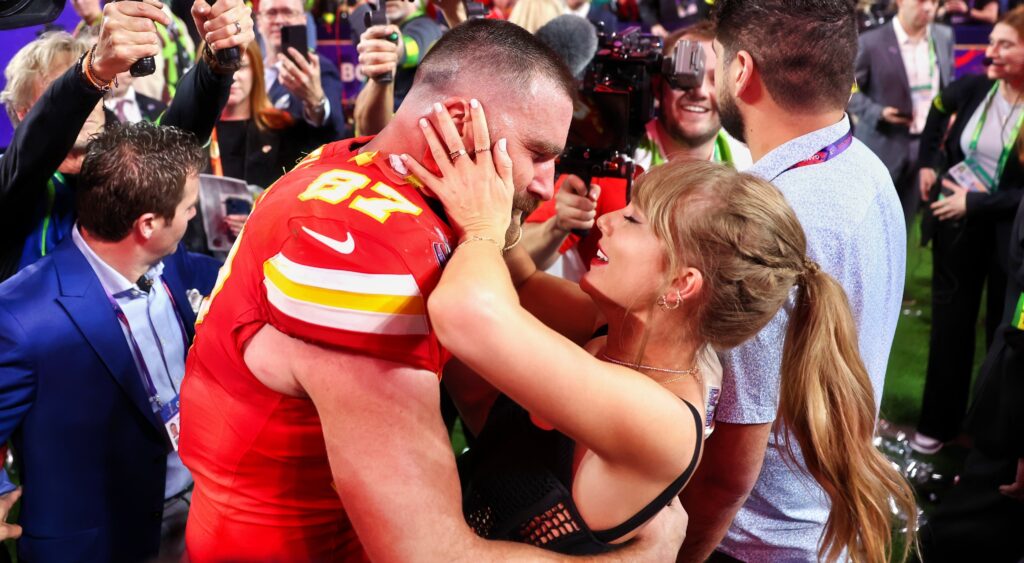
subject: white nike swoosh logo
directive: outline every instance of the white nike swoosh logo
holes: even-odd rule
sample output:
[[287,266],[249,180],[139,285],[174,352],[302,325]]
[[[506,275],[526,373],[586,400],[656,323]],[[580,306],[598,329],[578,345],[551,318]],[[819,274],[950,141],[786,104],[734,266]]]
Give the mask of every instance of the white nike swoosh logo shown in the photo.
[[350,233],[346,233],[347,237],[345,241],[339,241],[311,230],[306,227],[302,227],[303,231],[310,236],[334,250],[342,254],[351,254],[355,249],[355,242]]

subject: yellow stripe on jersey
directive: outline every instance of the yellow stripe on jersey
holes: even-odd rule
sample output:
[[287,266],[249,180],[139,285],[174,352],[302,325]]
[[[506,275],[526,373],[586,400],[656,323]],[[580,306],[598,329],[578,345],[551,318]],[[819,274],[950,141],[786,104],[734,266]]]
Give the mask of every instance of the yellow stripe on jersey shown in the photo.
[[330,308],[390,314],[409,315],[426,315],[426,309],[424,301],[420,295],[385,295],[348,291],[340,289],[319,287],[291,279],[280,270],[273,259],[264,263],[265,280],[286,296],[294,300]]
[[401,336],[430,334],[426,315],[413,315],[391,314],[341,309],[310,303],[294,299],[284,294],[270,280],[265,280],[268,301],[270,305],[285,315],[303,322],[325,328],[380,335],[397,335]]

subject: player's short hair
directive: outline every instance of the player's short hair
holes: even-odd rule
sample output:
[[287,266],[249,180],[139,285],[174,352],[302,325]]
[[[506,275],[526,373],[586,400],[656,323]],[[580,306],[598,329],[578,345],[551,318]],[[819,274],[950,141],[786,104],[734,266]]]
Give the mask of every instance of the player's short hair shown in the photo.
[[[552,81],[570,100],[576,97],[576,85],[569,70],[557,54],[527,31],[514,24],[499,20],[480,19],[467,21],[447,32],[431,49],[421,62],[417,70],[414,86],[425,86],[436,91],[443,91],[465,76],[472,76],[476,79],[493,80],[510,88],[523,88],[537,78],[542,78]],[[516,94],[510,90],[510,95]]]
[[90,141],[82,166],[77,188],[76,208],[80,224],[90,233],[103,240],[117,242],[129,235],[136,220],[147,212],[171,220],[184,196],[184,186],[188,177],[198,173],[206,166],[208,156],[192,133],[171,126],[158,126],[144,121],[136,124],[109,123],[102,132]]
[[788,110],[810,109],[819,111],[847,107],[854,80],[854,64],[858,47],[857,22],[853,0],[716,0],[713,16],[717,29],[717,39],[724,49],[724,62],[729,63],[739,51],[747,51],[752,56],[767,90],[777,104]]

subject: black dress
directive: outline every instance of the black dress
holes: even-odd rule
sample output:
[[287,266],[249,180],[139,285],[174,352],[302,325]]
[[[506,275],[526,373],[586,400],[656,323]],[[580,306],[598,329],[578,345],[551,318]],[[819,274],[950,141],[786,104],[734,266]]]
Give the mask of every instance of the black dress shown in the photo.
[[559,553],[581,555],[604,553],[615,548],[612,542],[634,530],[646,522],[678,495],[696,467],[703,438],[703,427],[699,412],[687,402],[696,426],[697,444],[693,458],[681,475],[662,493],[635,515],[620,525],[608,530],[591,530],[582,519],[572,498],[574,441],[556,430],[544,430],[533,424],[527,411],[503,395],[496,400],[474,447],[459,459],[460,478],[463,484],[463,511],[469,525],[483,538],[532,544]]

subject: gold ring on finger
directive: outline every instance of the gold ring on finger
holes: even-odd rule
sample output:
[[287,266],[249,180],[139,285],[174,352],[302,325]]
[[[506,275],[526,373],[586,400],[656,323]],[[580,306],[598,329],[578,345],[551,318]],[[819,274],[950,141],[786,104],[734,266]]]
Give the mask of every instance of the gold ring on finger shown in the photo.
[[453,163],[460,157],[468,154],[465,149],[460,149],[449,153],[449,160]]

